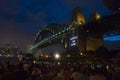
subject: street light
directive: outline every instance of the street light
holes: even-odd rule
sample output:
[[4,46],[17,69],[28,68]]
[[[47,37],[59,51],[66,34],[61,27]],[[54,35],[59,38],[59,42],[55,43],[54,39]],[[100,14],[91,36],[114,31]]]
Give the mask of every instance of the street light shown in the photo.
[[69,58],[70,56],[68,53],[67,57]]
[[83,54],[81,51],[80,55],[82,56]]
[[46,55],[44,56],[47,58],[50,56]]
[[57,53],[56,55],[55,53],[55,59],[59,59],[60,57],[61,56]]

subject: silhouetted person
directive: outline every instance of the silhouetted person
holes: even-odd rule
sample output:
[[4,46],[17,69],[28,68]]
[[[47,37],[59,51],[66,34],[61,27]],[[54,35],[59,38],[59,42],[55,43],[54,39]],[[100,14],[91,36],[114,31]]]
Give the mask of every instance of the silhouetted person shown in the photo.
[[113,76],[112,80],[120,80],[120,61],[119,59],[116,63],[116,71],[113,75]]

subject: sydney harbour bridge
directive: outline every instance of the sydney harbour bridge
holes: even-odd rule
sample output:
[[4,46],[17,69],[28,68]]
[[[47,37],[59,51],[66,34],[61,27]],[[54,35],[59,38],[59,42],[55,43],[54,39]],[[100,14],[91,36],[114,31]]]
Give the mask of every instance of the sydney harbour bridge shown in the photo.
[[90,15],[88,22],[85,22],[85,19],[81,9],[78,7],[76,7],[73,11],[71,20],[71,24],[67,25],[68,24],[49,24],[44,26],[37,34],[35,38],[34,44],[32,45],[31,50],[33,52],[45,47],[46,47],[52,44],[58,43],[62,43],[67,50],[71,49],[75,47],[79,48],[79,51],[82,52],[91,50],[94,51],[99,47],[104,45],[104,42],[103,37],[107,36],[120,35],[120,13],[118,12],[115,13],[110,15],[104,16],[100,16],[100,14],[98,13],[94,13]]

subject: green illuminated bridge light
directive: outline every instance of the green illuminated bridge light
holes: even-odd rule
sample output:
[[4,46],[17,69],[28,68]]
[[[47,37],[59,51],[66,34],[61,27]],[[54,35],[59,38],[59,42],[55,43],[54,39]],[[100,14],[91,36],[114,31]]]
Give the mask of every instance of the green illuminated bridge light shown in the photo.
[[32,46],[30,50],[32,50],[39,46],[40,45],[42,45],[44,43],[48,42],[48,41],[56,39],[62,36],[63,35],[67,34],[68,31],[69,33],[70,28],[69,27],[57,33],[52,35],[53,36],[50,36],[47,38],[43,40]]
[[64,35],[69,33],[72,29],[72,25],[70,25],[70,26],[63,30],[59,32],[54,34],[51,36],[50,36],[47,38],[43,40],[32,46],[30,50],[32,50],[43,44],[48,42],[48,41],[56,39],[63,36]]

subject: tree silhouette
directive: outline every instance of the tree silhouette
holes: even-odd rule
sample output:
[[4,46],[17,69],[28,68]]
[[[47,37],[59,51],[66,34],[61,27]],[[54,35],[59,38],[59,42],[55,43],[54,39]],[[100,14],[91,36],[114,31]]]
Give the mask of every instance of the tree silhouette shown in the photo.
[[118,12],[120,13],[120,0],[103,0],[104,5],[109,9],[113,11]]

